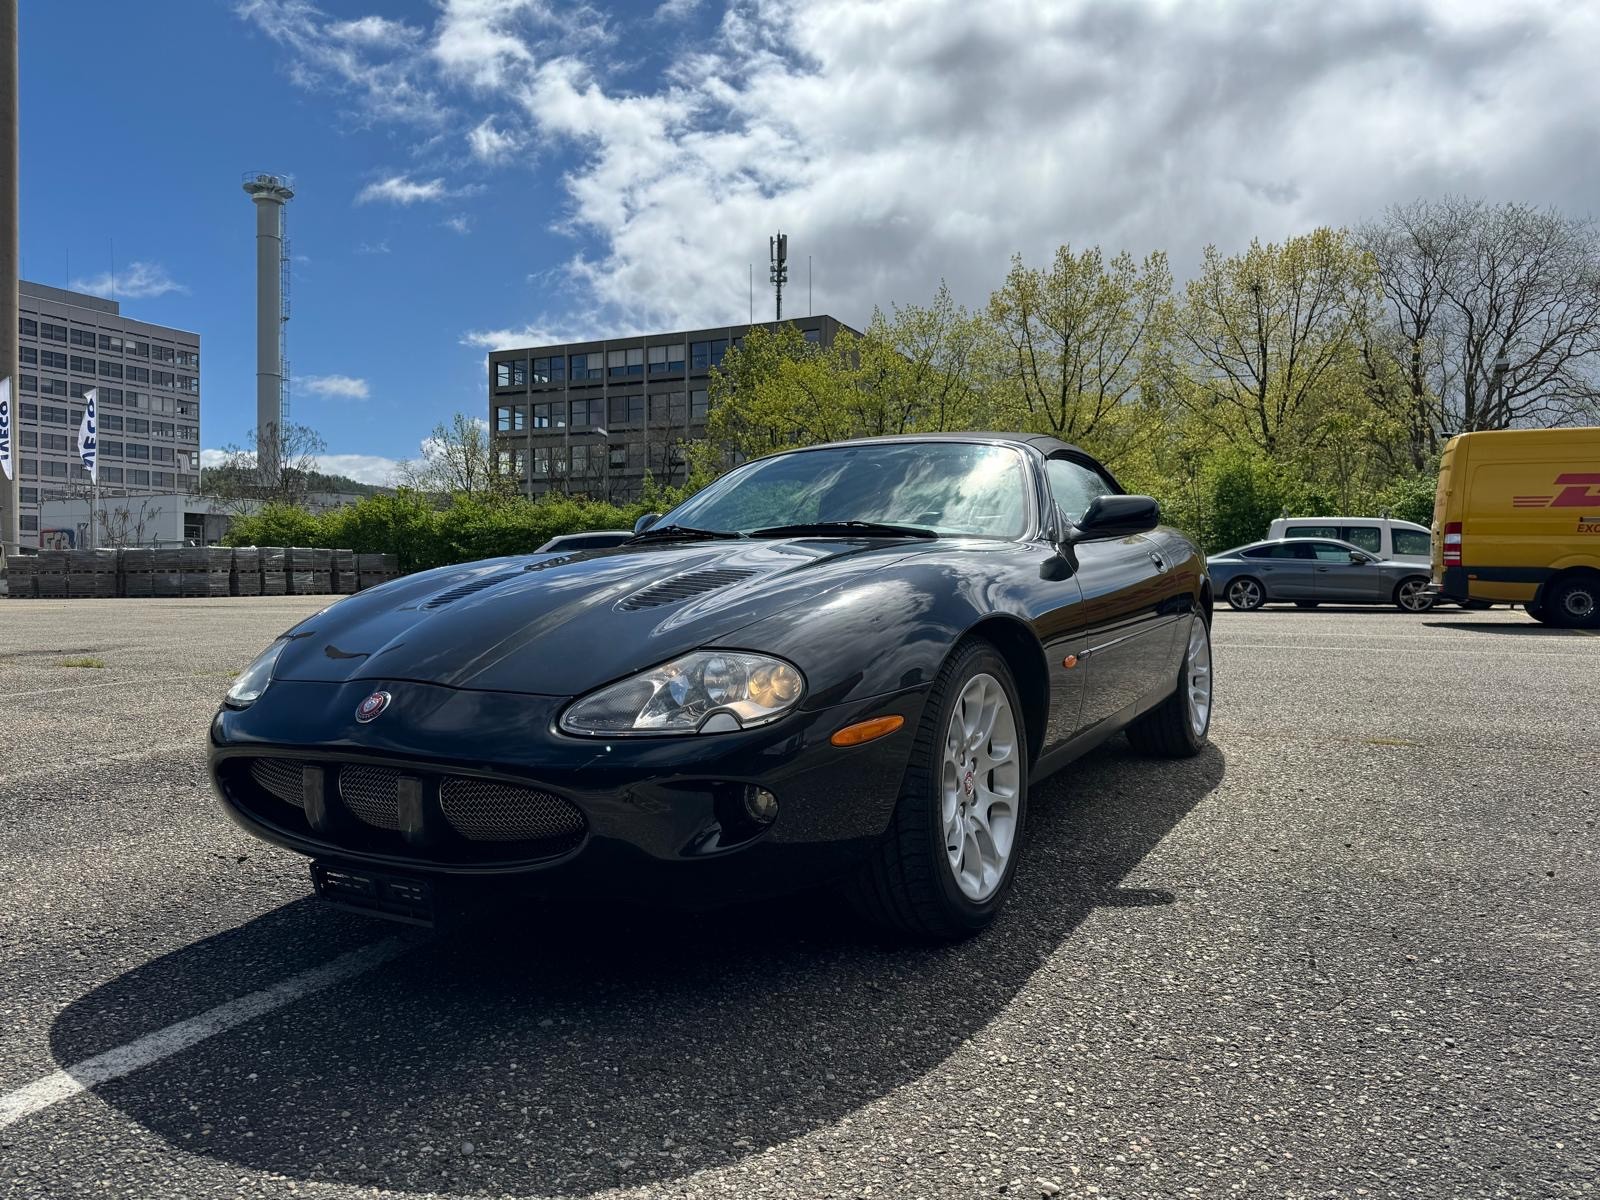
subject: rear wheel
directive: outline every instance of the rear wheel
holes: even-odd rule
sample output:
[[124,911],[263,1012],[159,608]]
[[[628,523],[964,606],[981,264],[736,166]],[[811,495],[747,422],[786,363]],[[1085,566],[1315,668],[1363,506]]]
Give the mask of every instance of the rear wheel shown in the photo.
[[1209,627],[1197,613],[1192,620],[1177,688],[1168,699],[1130,724],[1126,731],[1130,744],[1139,752],[1171,758],[1190,757],[1200,752],[1206,741],[1212,709],[1212,666]]
[[1565,628],[1594,629],[1600,627],[1600,577],[1581,574],[1558,580],[1545,588],[1542,604],[1547,622]]
[[989,643],[974,639],[961,644],[942,668],[930,693],[893,817],[882,840],[849,888],[856,910],[875,924],[900,935],[927,940],[950,940],[975,933],[990,924],[1009,890],[1023,827],[1027,796],[1026,742],[1015,685],[1006,662]]
[[1527,614],[1542,623],[1548,622],[1546,610],[1542,604],[1534,601],[1528,601],[1521,606]]
[[1239,611],[1256,611],[1265,604],[1265,590],[1258,581],[1249,577],[1241,577],[1229,582],[1225,595],[1230,606]]
[[1434,597],[1426,590],[1430,582],[1426,578],[1418,576],[1402,580],[1395,589],[1392,597],[1395,604],[1404,611],[1418,613],[1429,611],[1434,606]]

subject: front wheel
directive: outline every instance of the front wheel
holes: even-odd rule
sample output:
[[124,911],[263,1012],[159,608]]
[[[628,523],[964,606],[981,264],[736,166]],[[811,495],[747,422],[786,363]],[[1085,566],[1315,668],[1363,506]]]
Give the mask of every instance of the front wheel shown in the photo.
[[1130,744],[1139,752],[1170,758],[1192,757],[1200,752],[1207,739],[1212,707],[1212,664],[1209,628],[1202,616],[1196,614],[1191,621],[1188,639],[1176,689],[1168,699],[1130,724],[1126,731]]
[[1261,584],[1253,578],[1242,577],[1232,581],[1226,589],[1225,596],[1230,606],[1238,611],[1254,611],[1259,609],[1265,604],[1265,592]]
[[1396,588],[1392,598],[1397,607],[1406,612],[1419,613],[1428,611],[1434,606],[1434,596],[1427,591],[1430,581],[1421,577],[1414,577],[1403,580]]
[[1545,589],[1542,605],[1548,622],[1563,628],[1592,629],[1600,628],[1600,577],[1581,575],[1558,581]]
[[992,921],[1010,888],[1023,827],[1027,797],[1027,744],[1014,682],[1006,662],[989,643],[974,639],[962,643],[945,663],[931,689],[889,829],[848,889],[854,906],[868,920],[897,934],[921,940],[951,940],[978,932]]

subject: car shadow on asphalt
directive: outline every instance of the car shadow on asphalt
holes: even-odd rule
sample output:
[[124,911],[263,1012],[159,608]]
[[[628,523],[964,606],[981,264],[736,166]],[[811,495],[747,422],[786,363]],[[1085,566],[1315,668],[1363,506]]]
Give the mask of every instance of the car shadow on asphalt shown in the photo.
[[1573,637],[1585,636],[1585,631],[1552,627],[1530,619],[1525,623],[1501,623],[1465,620],[1447,621],[1427,621],[1423,623],[1427,627],[1479,633],[1518,636]]
[[[692,914],[625,908],[545,909],[517,914],[492,933],[472,938],[424,941],[387,966],[195,1046],[176,1057],[97,1090],[100,1098],[184,1152],[295,1179],[409,1191],[578,1195],[613,1186],[657,1184],[749,1158],[771,1146],[847,1119],[869,1103],[930,1073],[1001,1013],[1096,908],[1174,904],[1174,894],[1123,883],[1170,831],[1223,780],[1225,761],[1215,746],[1184,762],[1142,760],[1119,739],[1034,790],[1025,852],[1007,908],[988,933],[953,947],[897,947],[863,934],[841,906],[814,898]],[[239,959],[286,958],[324,921],[349,919],[309,898],[139,967],[63,1010],[52,1028],[53,1057],[65,1067],[107,1049],[126,1033],[116,1015],[130,1011],[172,1023],[194,1014],[188,985]],[[374,922],[373,941],[392,931]]]

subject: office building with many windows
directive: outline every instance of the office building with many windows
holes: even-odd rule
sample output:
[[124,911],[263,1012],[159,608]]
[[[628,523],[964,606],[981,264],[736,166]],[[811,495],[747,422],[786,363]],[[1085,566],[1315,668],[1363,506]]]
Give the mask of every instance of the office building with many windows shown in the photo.
[[[500,470],[530,497],[553,491],[585,494],[626,502],[638,497],[647,473],[665,487],[683,483],[688,471],[686,444],[704,434],[709,404],[710,375],[731,346],[739,345],[753,325],[734,326],[497,351],[488,356],[489,414],[491,435]],[[832,317],[820,315],[789,320],[810,341],[829,346],[843,325]]]
[[81,493],[90,480],[75,450],[85,391],[97,388],[99,484],[102,498],[193,492],[198,488],[200,439],[199,335],[123,317],[118,302],[25,281],[19,284],[19,361],[14,395],[17,437],[14,459],[20,469],[19,537],[22,545],[40,545],[42,500]]

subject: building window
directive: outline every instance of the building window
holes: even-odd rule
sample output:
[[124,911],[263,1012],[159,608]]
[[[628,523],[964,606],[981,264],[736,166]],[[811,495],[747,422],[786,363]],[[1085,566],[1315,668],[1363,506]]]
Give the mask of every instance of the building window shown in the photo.
[[68,442],[67,435],[61,434],[44,433],[40,437],[40,447],[45,450],[65,453],[68,449]]
[[19,346],[19,360],[22,365],[37,365],[38,359],[38,352],[36,348],[29,346]]
[[151,448],[148,444],[129,443],[125,447],[125,457],[131,460],[151,461]]
[[[591,465],[590,446],[580,442],[569,447],[570,461],[570,475],[578,479],[586,476],[590,473]],[[594,459],[594,465],[598,466],[599,462],[598,455]]]
[[650,397],[650,425],[670,425],[674,427],[682,427],[686,422],[686,400],[684,392],[657,393]]
[[145,408],[149,399],[146,394],[130,390],[124,393],[124,397],[125,405],[130,408]]
[[609,402],[609,423],[613,426],[638,425],[644,423],[645,399],[640,394],[630,396],[611,396]]
[[123,393],[121,389],[108,387],[101,387],[97,393],[102,406],[108,405],[121,406],[123,402]]
[[68,370],[69,358],[66,354],[43,349],[40,353],[40,365],[46,368],[64,371]]
[[565,356],[551,356],[531,359],[531,372],[532,382],[536,384],[547,384],[565,381]]
[[25,318],[19,318],[19,333],[24,336],[33,337],[37,337],[38,333],[38,324],[36,320],[23,317]]
[[186,367],[193,369],[197,369],[199,365],[198,351],[180,349],[177,353],[177,364]]
[[110,414],[99,415],[98,421],[99,429],[107,431],[121,431],[123,427],[123,419],[120,415]]
[[39,528],[39,517],[36,515],[19,515],[19,527],[20,531],[25,532],[37,533]]
[[609,464],[612,469],[624,469],[627,465],[627,448],[625,444],[614,444],[609,445]]
[[498,361],[495,365],[497,387],[521,387],[527,385],[527,360],[523,359]]
[[171,490],[176,484],[175,472],[157,471],[152,473],[152,486]]
[[571,404],[571,424],[574,429],[589,428],[599,424],[603,419],[603,402],[599,398],[574,400]]
[[97,452],[100,457],[122,458],[124,446],[121,441],[101,439],[97,445]]
[[691,424],[704,424],[708,416],[709,406],[708,391],[704,389],[695,389],[690,392],[690,398],[689,417]]
[[37,504],[39,501],[39,487],[22,487],[19,489],[20,503],[25,504]]
[[97,343],[95,330],[73,327],[70,331],[70,344],[94,349]]
[[21,403],[19,409],[21,420],[39,420],[39,406],[35,404]]
[[175,436],[176,428],[174,424],[170,422],[152,422],[151,427],[154,436],[171,439]]
[[19,432],[20,447],[25,448],[30,448],[37,449],[39,436],[35,431],[23,430]]
[[126,478],[129,485],[144,487],[150,486],[150,471],[141,469],[127,469]]
[[39,324],[39,338],[64,344],[67,342],[67,328],[42,321]]
[[149,358],[151,352],[149,343],[128,340],[124,342],[126,352],[142,358]]
[[39,464],[37,458],[23,458],[20,460],[22,468],[22,474],[26,477],[30,477],[37,478],[39,474]]
[[40,391],[41,395],[65,398],[68,394],[67,384],[65,380],[57,379],[43,379],[40,384]]
[[171,346],[157,345],[153,347],[152,359],[156,361],[171,364],[175,362],[176,356],[175,348]]
[[684,368],[684,344],[676,344],[651,346],[648,351],[649,373],[653,375],[660,374],[681,373]]
[[126,419],[126,428],[129,433],[144,435],[148,435],[150,430],[150,423],[147,419],[130,417]]
[[498,406],[496,410],[496,431],[501,432],[519,432],[525,429],[526,410],[520,406]]
[[43,422],[63,425],[67,424],[67,409],[48,405],[42,405],[39,410],[39,419]]
[[177,389],[185,392],[194,393],[198,393],[198,379],[188,376],[178,375],[174,377],[174,385]]
[[121,353],[123,346],[121,337],[102,333],[98,335],[97,346],[99,350]]
[[19,376],[20,382],[20,390],[23,392],[31,392],[36,393],[38,390],[38,376],[29,374],[22,374]]
[[119,467],[112,467],[102,465],[99,470],[99,474],[103,482],[112,483],[119,483],[123,482],[124,474],[123,469]]
[[96,370],[96,360],[91,357],[72,355],[70,359],[70,368],[72,372],[94,375]]
[[85,383],[73,381],[68,384],[68,394],[70,399],[84,399],[87,392],[95,388],[94,383]]
[[150,399],[149,411],[166,415],[174,415],[176,404],[174,398],[167,396],[155,396]]
[[170,388],[174,386],[176,377],[173,373],[160,370],[155,370],[151,372],[151,381],[153,385]]
[[126,367],[125,377],[128,381],[149,384],[151,376],[148,368],[132,365]]
[[99,374],[103,378],[123,379],[123,365],[119,362],[104,360],[100,360],[98,364]]
[[198,414],[198,407],[196,403],[178,400],[175,407],[175,412],[178,417],[197,418]]
[[526,455],[524,450],[503,450],[498,452],[498,466],[500,475],[521,480],[526,476]]
[[64,462],[41,460],[42,477],[48,479],[54,478],[59,479],[65,479],[68,475],[68,464]]
[[171,464],[176,464],[175,450],[171,447],[165,446],[155,446],[150,449],[152,462]]
[[573,381],[602,379],[604,372],[604,356],[598,352],[570,356],[570,377]]
[[532,475],[536,478],[549,478],[551,465],[551,451],[549,447],[534,447],[532,457]]
[[533,429],[551,429],[564,428],[566,419],[565,415],[566,405],[561,402],[535,404],[531,406],[532,424]]

